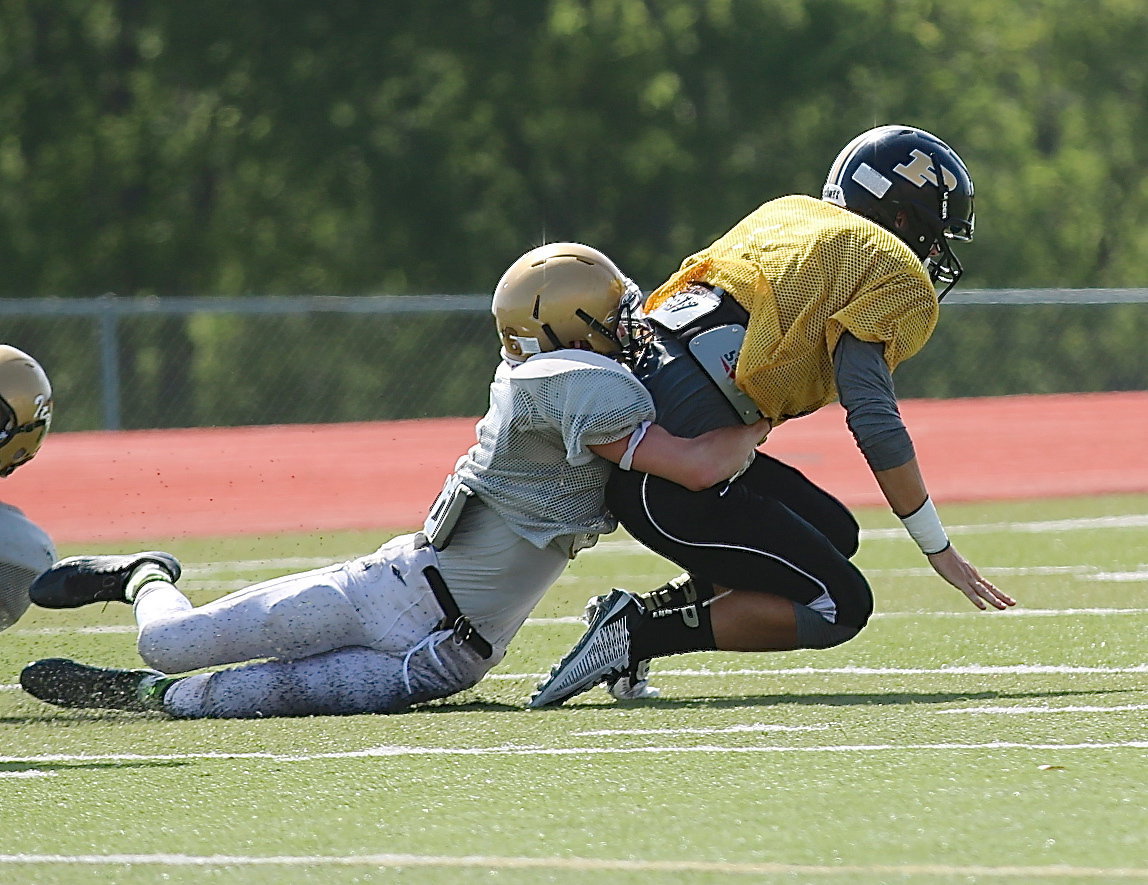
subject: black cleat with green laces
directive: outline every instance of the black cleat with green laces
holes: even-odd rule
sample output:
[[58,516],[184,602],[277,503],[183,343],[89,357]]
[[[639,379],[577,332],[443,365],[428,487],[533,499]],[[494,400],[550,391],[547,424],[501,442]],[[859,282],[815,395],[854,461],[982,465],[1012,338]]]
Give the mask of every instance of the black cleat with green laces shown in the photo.
[[173,583],[179,579],[181,572],[180,562],[173,556],[165,552],[151,551],[133,554],[117,555],[74,556],[61,560],[37,577],[29,591],[32,602],[42,607],[56,609],[74,608],[97,602],[131,602],[127,595],[127,584],[133,573],[139,566],[150,563],[156,565],[169,574]]
[[149,712],[162,710],[163,694],[175,679],[151,669],[123,669],[94,667],[64,658],[50,658],[34,662],[26,666],[20,674],[20,685],[26,692],[40,700],[57,706]]

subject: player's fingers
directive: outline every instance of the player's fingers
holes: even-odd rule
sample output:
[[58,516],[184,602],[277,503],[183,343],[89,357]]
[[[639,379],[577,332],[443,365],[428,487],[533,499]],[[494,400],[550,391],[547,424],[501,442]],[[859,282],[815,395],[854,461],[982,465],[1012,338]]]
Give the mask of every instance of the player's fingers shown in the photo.
[[1004,601],[992,595],[984,594],[983,597],[992,606],[998,610],[1003,610],[1008,607],[1008,604]]
[[959,567],[951,577],[946,576],[954,586],[961,590],[978,609],[985,610],[991,605],[995,609],[1002,610],[1015,604],[1014,600],[980,575],[978,571],[967,561],[961,560]]
[[996,598],[1003,602],[1005,606],[1012,606],[1016,604],[1016,600],[1012,597],[1004,592],[994,588]]
[[978,582],[984,590],[990,594],[992,598],[1008,605],[1015,604],[1014,599],[991,582],[984,578],[978,574],[977,577]]
[[1010,606],[1015,604],[1015,600],[1001,591],[994,585],[980,577],[977,588],[982,598],[999,610],[1002,610]]
[[961,588],[964,593],[975,606],[982,610],[986,609],[986,604],[974,586],[966,586]]

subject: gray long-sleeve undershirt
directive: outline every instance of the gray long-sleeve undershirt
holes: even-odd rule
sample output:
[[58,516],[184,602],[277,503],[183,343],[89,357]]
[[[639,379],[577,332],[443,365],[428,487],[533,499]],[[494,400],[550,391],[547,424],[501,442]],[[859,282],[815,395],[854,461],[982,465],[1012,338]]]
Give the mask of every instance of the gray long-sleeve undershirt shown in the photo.
[[871,469],[875,471],[896,468],[910,461],[915,455],[913,444],[899,413],[891,373],[883,357],[884,345],[880,342],[863,342],[846,331],[840,338],[834,353],[835,379],[840,401],[846,412],[846,423]]

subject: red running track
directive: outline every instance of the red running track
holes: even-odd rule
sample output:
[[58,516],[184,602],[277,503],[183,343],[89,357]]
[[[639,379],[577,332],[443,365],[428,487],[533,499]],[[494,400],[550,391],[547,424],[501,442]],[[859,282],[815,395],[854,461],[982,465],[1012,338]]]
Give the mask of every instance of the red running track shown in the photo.
[[[403,530],[417,527],[455,460],[473,443],[474,419],[436,419],[403,422],[52,434],[36,459],[0,484],[0,498],[21,508],[59,543],[349,529]],[[932,493],[937,502],[1148,492],[1148,391],[1115,393],[904,401],[901,405]],[[851,506],[880,505],[884,502],[845,426],[841,409],[832,406],[776,429],[765,450],[798,468]]]

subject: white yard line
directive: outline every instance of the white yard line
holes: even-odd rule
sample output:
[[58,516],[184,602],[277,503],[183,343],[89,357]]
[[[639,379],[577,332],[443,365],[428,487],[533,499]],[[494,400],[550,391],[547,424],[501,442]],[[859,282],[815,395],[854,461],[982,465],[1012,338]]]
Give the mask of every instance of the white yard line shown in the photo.
[[[1148,581],[1148,566],[1143,566],[1131,571],[1114,572],[1106,571],[1099,566],[1081,565],[1064,565],[1060,566],[1036,566],[994,567],[990,566],[980,569],[983,575],[1001,577],[1032,577],[1065,575],[1086,578],[1097,581],[1114,582],[1122,582],[1140,580]],[[910,568],[870,569],[864,571],[871,578],[926,577],[935,576],[935,571],[928,567],[908,567]]]
[[872,616],[877,619],[889,618],[922,617],[926,618],[933,617],[941,618],[990,617],[994,615],[1011,618],[1040,617],[1058,617],[1136,615],[1148,614],[1148,608],[1086,608],[1040,609],[1014,608],[1003,611],[985,611],[973,610],[970,606],[970,610],[933,612],[924,611],[916,612],[909,611],[879,612]]
[[697,728],[649,729],[608,729],[571,732],[575,736],[627,736],[652,735],[716,734],[786,732],[798,732],[826,730],[834,726],[827,724],[800,726],[791,726],[772,724],[743,724],[726,727]]
[[766,745],[750,746],[723,745],[603,746],[558,747],[506,744],[487,747],[427,747],[391,745],[355,750],[320,753],[227,752],[222,751],[161,754],[49,754],[34,756],[0,756],[0,764],[17,764],[30,765],[72,763],[81,764],[127,762],[156,763],[198,761],[265,761],[277,763],[309,762],[340,759],[370,759],[433,756],[471,757],[492,756],[518,756],[577,757],[625,754],[646,755],[721,754],[852,753],[938,751],[1057,751],[1146,750],[1148,745],[1146,740],[1067,743],[1036,743],[1003,741],[981,742],[947,742],[924,744],[868,744],[789,746]]
[[[1148,528],[1148,514],[1128,514],[1119,516],[1084,518],[1023,522],[1004,522],[961,525],[946,528],[950,534],[1020,533],[1027,534],[1044,534],[1077,531]],[[861,540],[884,540],[907,537],[903,528],[861,529]]]
[[1126,712],[1148,710],[1148,704],[1130,704],[1128,705],[1094,706],[1050,706],[1046,705],[1032,706],[994,706],[972,707],[930,711],[936,715],[959,714],[996,714],[1029,715],[1071,713],[1099,713]]
[[1148,879],[1148,869],[1089,867],[1060,865],[1038,866],[948,865],[944,864],[874,864],[826,865],[688,860],[649,860],[567,857],[516,857],[512,856],[379,854],[351,856],[308,855],[284,856],[153,854],[51,855],[2,854],[0,865],[54,865],[191,867],[304,866],[397,868],[412,867],[436,867],[498,870],[607,871],[674,874],[693,873],[745,876],[773,875],[833,877],[854,876],[998,877],[1002,878],[1132,880]]
[[935,877],[1055,879],[1148,880],[1148,869],[1091,867],[1061,865],[1033,866],[950,865],[944,864],[869,864],[829,865],[691,860],[651,860],[574,857],[549,857],[453,855],[380,854],[348,856],[313,855],[283,856],[155,854],[35,855],[27,854],[0,854],[0,865],[26,865],[139,866],[219,868],[230,867],[364,867],[393,869],[417,867],[500,870],[530,870],[682,874],[689,873],[738,876],[853,877]]

